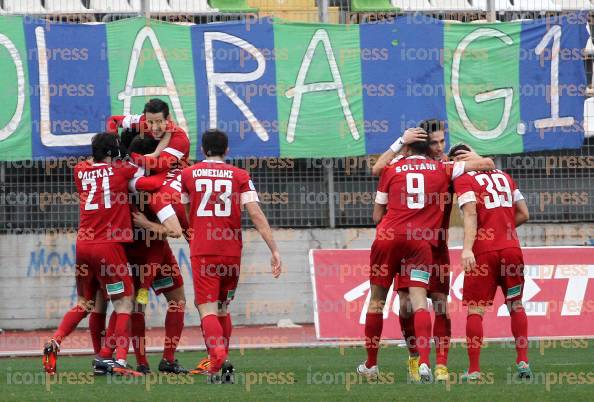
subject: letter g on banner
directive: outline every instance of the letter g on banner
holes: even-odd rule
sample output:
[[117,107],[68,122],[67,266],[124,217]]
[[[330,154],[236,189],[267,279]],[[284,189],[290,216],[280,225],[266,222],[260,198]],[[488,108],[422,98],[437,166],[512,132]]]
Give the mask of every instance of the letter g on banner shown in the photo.
[[504,99],[504,108],[502,117],[497,126],[490,130],[481,130],[473,124],[466,112],[460,93],[460,67],[462,58],[467,48],[471,43],[480,38],[497,38],[508,46],[513,44],[512,38],[506,34],[498,30],[491,28],[480,28],[463,38],[455,50],[453,55],[451,87],[457,113],[459,114],[462,123],[467,131],[476,138],[487,140],[496,138],[502,134],[507,126],[510,118],[513,98],[513,88],[509,87],[505,88],[500,88],[490,91],[480,93],[475,95],[474,99],[476,103],[481,103],[502,98]]

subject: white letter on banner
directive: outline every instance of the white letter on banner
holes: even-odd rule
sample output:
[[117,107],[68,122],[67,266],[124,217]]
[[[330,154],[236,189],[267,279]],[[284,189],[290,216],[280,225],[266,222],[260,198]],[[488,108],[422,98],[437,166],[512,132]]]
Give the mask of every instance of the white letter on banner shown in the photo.
[[569,279],[568,282],[562,308],[561,315],[564,316],[573,316],[580,315],[589,279],[594,279],[594,265],[558,265],[555,272],[555,279]]
[[12,41],[7,36],[0,34],[0,46],[4,46],[12,59],[16,69],[17,77],[17,102],[16,109],[11,119],[5,126],[0,129],[0,141],[4,140],[14,133],[21,122],[25,101],[25,81],[23,64],[17,49]]
[[[318,29],[314,34],[307,49],[298,74],[295,86],[286,92],[286,96],[290,98],[294,97],[291,109],[289,122],[287,129],[287,142],[292,143],[295,139],[295,132],[303,94],[310,92],[325,91],[336,90],[339,98],[346,121],[353,138],[358,141],[360,136],[349,106],[344,90],[340,74],[327,32],[323,29]],[[333,78],[332,82],[320,82],[308,84],[304,83],[317,46],[319,42],[322,42]]]
[[[269,137],[267,132],[249,108],[227,84],[227,82],[246,82],[258,80],[265,73],[266,61],[263,55],[256,47],[242,39],[232,35],[222,32],[204,32],[206,70],[209,94],[209,128],[216,128],[218,119],[216,90],[217,86],[238,108],[246,118],[252,127],[254,131],[262,141],[268,141]],[[213,41],[219,41],[228,43],[238,47],[251,54],[258,63],[257,67],[254,71],[247,73],[214,73]]]
[[499,39],[507,45],[512,45],[513,41],[509,36],[495,29],[489,28],[480,28],[466,36],[460,43],[456,49],[453,56],[451,86],[456,109],[465,128],[470,134],[480,139],[492,139],[497,137],[503,133],[509,121],[512,106],[513,94],[513,87],[502,88],[477,94],[474,98],[475,102],[478,103],[504,98],[504,109],[502,118],[498,125],[494,129],[485,131],[479,129],[470,121],[463,104],[459,87],[461,58],[469,45],[474,41],[483,37],[494,37]]
[[56,135],[51,132],[50,109],[50,98],[47,56],[44,27],[37,27],[35,30],[36,41],[38,53],[39,84],[40,112],[40,120],[39,124],[40,130],[40,137],[42,144],[49,147],[66,146],[82,146],[91,144],[91,139],[96,133],[75,134],[61,135]]
[[543,37],[541,41],[535,49],[535,53],[540,56],[549,42],[553,37],[552,56],[551,58],[550,91],[551,117],[549,118],[535,120],[534,123],[536,128],[540,129],[564,126],[570,126],[574,124],[574,117],[559,117],[559,85],[558,81],[559,75],[559,59],[560,45],[562,30],[560,26],[554,24],[550,29]]
[[[149,27],[144,27],[138,33],[134,42],[125,87],[125,89],[118,94],[118,99],[124,102],[123,114],[131,114],[132,98],[138,96],[142,97],[147,96],[167,96],[170,98],[173,112],[178,125],[188,134],[189,132],[187,124],[172,75],[159,42],[153,30]],[[133,87],[133,84],[143,44],[147,37],[150,42],[162,73],[167,86],[159,87]]]

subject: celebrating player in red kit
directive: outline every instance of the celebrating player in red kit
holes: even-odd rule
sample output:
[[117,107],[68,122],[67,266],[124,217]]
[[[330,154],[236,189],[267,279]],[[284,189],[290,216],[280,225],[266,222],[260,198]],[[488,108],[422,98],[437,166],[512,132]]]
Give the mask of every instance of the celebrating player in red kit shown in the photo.
[[[102,133],[94,136],[92,140],[92,150],[93,158],[79,163],[74,169],[74,178],[80,199],[80,222],[76,245],[76,281],[78,297],[78,304],[67,312],[52,338],[45,344],[43,361],[46,372],[55,373],[57,354],[61,341],[74,330],[78,324],[93,308],[97,290],[101,287],[104,295],[110,299],[117,314],[114,333],[116,340],[116,362],[110,362],[111,372],[123,374],[137,374],[128,368],[126,360],[129,342],[129,322],[132,306],[134,291],[123,244],[131,241],[133,236],[128,195],[128,185],[130,180],[143,174],[143,169],[117,158],[120,150],[118,137],[107,133]],[[111,359],[111,355],[104,358]]]
[[[469,172],[454,181],[455,190],[458,197],[458,203],[463,212],[464,220],[464,243],[461,257],[464,270],[463,302],[468,308],[467,322],[466,326],[467,350],[470,365],[464,378],[470,380],[480,380],[480,366],[479,361],[483,335],[482,319],[485,309],[491,306],[498,286],[501,287],[510,316],[512,333],[515,339],[517,356],[516,361],[516,368],[520,378],[530,378],[532,374],[528,363],[527,324],[527,316],[522,303],[524,279],[524,267],[523,256],[515,228],[530,219],[527,204],[512,178],[500,169],[488,172]],[[450,155],[456,155],[457,151],[469,149],[466,145],[460,144],[451,148]]]
[[[229,302],[234,298],[239,276],[242,250],[241,219],[241,208],[245,207],[254,225],[269,248],[272,255],[271,266],[273,276],[277,278],[281,272],[281,258],[269,224],[259,205],[258,195],[247,171],[225,163],[224,158],[228,151],[228,139],[226,133],[212,128],[202,135],[202,152],[207,158],[182,171],[182,201],[186,204],[191,230],[190,250],[195,294],[195,302],[201,318],[201,325],[210,360],[209,381],[220,382],[219,372],[227,357],[232,326],[230,314],[227,310]],[[233,369],[228,363],[223,370],[222,382],[233,382]]]
[[168,104],[160,99],[155,98],[146,103],[143,115],[131,115],[111,116],[107,122],[107,131],[117,133],[118,127],[138,130],[143,134],[148,134],[161,141],[156,151],[147,155],[134,153],[130,155],[134,162],[146,168],[152,173],[156,173],[176,168],[186,167],[190,149],[190,142],[186,132],[172,121]]

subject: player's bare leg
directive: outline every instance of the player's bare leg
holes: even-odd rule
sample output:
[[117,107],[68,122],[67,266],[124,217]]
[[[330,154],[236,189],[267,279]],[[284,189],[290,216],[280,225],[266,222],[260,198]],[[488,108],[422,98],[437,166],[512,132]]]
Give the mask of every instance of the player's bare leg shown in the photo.
[[484,308],[474,305],[468,305],[468,310],[466,326],[466,333],[467,351],[469,359],[469,367],[466,373],[462,377],[463,380],[470,381],[477,380],[481,378],[480,369],[480,355],[483,338],[483,333],[482,318],[484,314]]
[[516,362],[516,367],[519,378],[526,378],[528,379],[532,377],[532,373],[529,365],[527,353],[528,351],[528,340],[527,335],[528,329],[527,316],[521,300],[514,300],[516,301],[506,303],[511,319],[511,328],[515,341],[517,355]]
[[448,310],[448,302],[446,293],[436,292],[432,292],[430,296],[435,314],[435,320],[433,326],[433,337],[435,342],[436,358],[435,377],[436,381],[448,381],[448,376],[447,362],[451,335],[451,323]]
[[65,314],[58,328],[53,335],[51,339],[44,344],[42,363],[46,372],[51,375],[55,374],[57,365],[57,355],[60,349],[60,345],[65,337],[69,335],[86,316],[93,310],[94,304],[94,300],[88,300],[79,295],[77,304]]
[[159,365],[159,371],[177,374],[183,374],[188,373],[188,370],[181,366],[175,356],[175,352],[180,340],[184,325],[184,319],[186,300],[183,286],[164,293],[168,303],[168,307],[165,320],[165,341],[163,357]]
[[398,291],[400,304],[399,313],[399,320],[402,334],[407,346],[409,353],[407,364],[408,375],[410,380],[414,382],[420,382],[419,369],[419,354],[416,345],[414,326],[413,311],[408,292],[404,291]]
[[429,359],[430,351],[431,319],[428,309],[427,298],[427,290],[423,287],[417,287],[413,286],[408,288],[408,291],[414,315],[414,322],[416,345],[419,352],[419,374],[421,378],[421,382],[426,383],[433,381],[433,376],[430,367],[430,363]]
[[198,309],[201,319],[201,326],[210,361],[209,370],[209,382],[220,382],[220,377],[218,374],[227,356],[224,344],[223,330],[221,326],[218,318],[219,302],[209,302],[196,305]]
[[388,289],[380,286],[372,284],[370,301],[366,317],[365,330],[365,346],[367,353],[367,360],[356,368],[358,373],[369,378],[377,378],[379,374],[379,370],[377,364],[377,358],[383,326],[383,311],[387,297]]

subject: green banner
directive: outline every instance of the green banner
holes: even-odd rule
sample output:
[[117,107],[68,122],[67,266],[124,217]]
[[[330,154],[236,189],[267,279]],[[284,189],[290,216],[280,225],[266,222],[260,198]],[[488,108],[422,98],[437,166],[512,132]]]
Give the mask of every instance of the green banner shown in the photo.
[[32,159],[31,137],[32,138],[30,107],[27,49],[25,42],[22,17],[0,17],[0,61],[0,89],[2,87],[3,105],[0,109],[0,142],[2,143],[0,160],[10,161]]
[[523,130],[520,122],[519,71],[519,57],[521,23],[485,24],[478,26],[470,24],[444,24],[444,48],[449,50],[444,54],[444,79],[446,91],[447,113],[451,145],[460,142],[471,143],[477,152],[483,154],[509,154],[523,151],[522,137],[517,134]]
[[338,25],[292,24],[276,23],[274,27],[275,49],[282,49],[282,54],[287,56],[276,59],[276,77],[278,88],[277,99],[281,155],[289,157],[325,157],[361,155],[365,153],[365,136],[363,128],[363,102],[361,92],[361,76],[359,30],[358,25]]

